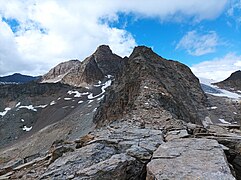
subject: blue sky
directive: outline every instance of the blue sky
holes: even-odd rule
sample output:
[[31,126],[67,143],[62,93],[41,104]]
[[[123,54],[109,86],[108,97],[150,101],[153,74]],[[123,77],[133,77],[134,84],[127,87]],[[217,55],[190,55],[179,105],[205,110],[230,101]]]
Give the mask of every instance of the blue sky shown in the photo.
[[66,0],[0,0],[0,75],[5,75],[17,72],[33,75],[39,75],[45,73],[51,68],[61,62],[71,59],[77,59],[81,60],[93,53],[97,46],[104,44],[108,44],[114,52],[122,56],[128,56],[136,45],[145,45],[153,48],[154,51],[164,58],[169,59],[177,60],[189,66],[198,77],[213,79],[217,81],[226,78],[233,72],[241,68],[241,4],[240,0],[189,0],[185,1],[175,0],[151,0],[147,1],[141,0],[74,0],[70,1]]
[[[185,64],[189,66],[199,63],[206,60],[210,60],[218,57],[222,57],[231,52],[241,54],[241,41],[240,22],[235,21],[234,17],[230,17],[225,10],[220,16],[214,19],[209,20],[205,20],[198,22],[193,22],[195,21],[181,23],[173,22],[161,22],[158,18],[148,19],[150,18],[138,19],[136,21],[134,15],[129,15],[121,14],[119,17],[119,21],[110,25],[116,27],[125,27],[125,29],[133,35],[138,45],[144,45],[152,47],[155,52],[168,59],[173,59],[178,60]],[[217,41],[215,45],[213,45],[213,50],[199,54],[190,54],[185,47],[176,48],[180,40],[189,32],[195,32],[199,37],[204,36],[208,34],[215,34]]]

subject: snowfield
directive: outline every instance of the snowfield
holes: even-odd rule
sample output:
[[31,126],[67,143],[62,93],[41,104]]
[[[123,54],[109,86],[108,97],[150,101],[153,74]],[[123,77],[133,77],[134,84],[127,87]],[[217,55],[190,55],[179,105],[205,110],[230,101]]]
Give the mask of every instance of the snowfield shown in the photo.
[[233,99],[241,99],[241,95],[236,93],[231,92],[220,88],[217,86],[211,84],[216,82],[213,80],[201,78],[199,78],[201,84],[203,84],[207,86],[211,89],[213,90],[211,91],[205,91],[204,89],[205,93],[210,94],[216,96],[223,97],[227,97]]

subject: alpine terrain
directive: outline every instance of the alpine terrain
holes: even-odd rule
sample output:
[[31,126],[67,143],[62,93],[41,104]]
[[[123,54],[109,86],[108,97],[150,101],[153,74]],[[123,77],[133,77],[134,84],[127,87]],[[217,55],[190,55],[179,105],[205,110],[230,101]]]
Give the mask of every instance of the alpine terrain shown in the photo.
[[36,80],[40,77],[34,77],[26,75],[23,75],[19,73],[16,73],[8,76],[0,77],[0,84],[16,84],[25,83]]
[[129,57],[121,57],[113,53],[108,45],[100,45],[94,53],[82,61],[76,60],[71,60],[61,63],[36,80],[25,83],[15,84],[4,83],[0,85],[0,179],[36,179],[125,180],[198,179],[217,180],[228,180],[241,179],[241,133],[240,129],[241,117],[241,80],[240,71],[233,73],[228,79],[214,85],[211,80],[198,79],[187,66],[176,61],[165,59],[153,52],[151,48],[143,46],[135,47]]

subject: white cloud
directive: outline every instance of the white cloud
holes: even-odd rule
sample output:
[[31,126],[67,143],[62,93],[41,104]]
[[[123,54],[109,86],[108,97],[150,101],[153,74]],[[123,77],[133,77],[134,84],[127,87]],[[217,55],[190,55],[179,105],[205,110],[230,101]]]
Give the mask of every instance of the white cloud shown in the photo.
[[199,56],[214,52],[215,52],[215,50],[218,45],[218,35],[213,31],[209,31],[209,32],[205,34],[201,34],[196,31],[190,31],[180,40],[176,47],[176,49],[182,49],[186,50],[189,54],[195,56]]
[[[184,1],[174,0],[164,0],[160,1],[152,0],[148,1],[140,0],[80,0],[60,0],[62,1],[54,0],[0,0],[0,18],[13,19],[17,20],[19,24],[17,32],[13,33],[8,24],[2,20],[0,23],[8,34],[8,36],[0,35],[0,75],[8,74],[16,71],[29,74],[39,74],[44,73],[51,67],[64,60],[77,58],[81,60],[92,53],[99,44],[109,44],[114,52],[123,56],[128,55],[136,44],[135,40],[131,34],[124,29],[117,28],[109,26],[109,22],[118,21],[118,12],[131,13],[138,18],[151,18],[156,17],[163,21],[181,20],[187,17],[196,21],[200,21],[204,19],[212,19],[217,17],[223,10],[228,0],[209,0],[207,4],[197,0],[188,0]],[[104,18],[104,22],[99,20]]]
[[227,15],[231,17],[235,17],[237,15],[236,12],[241,10],[241,1],[239,0],[233,0],[229,3],[229,7],[227,11]]
[[227,20],[227,24],[231,27],[235,27],[237,31],[238,29],[239,31],[241,24],[241,15],[240,17],[241,11],[241,1],[239,0],[232,0],[229,4],[228,9],[226,14],[228,18]]
[[196,76],[199,77],[216,80],[217,81],[221,81],[227,78],[234,72],[241,69],[241,55],[237,55],[233,53],[230,53],[221,58],[216,58],[212,60],[202,62],[198,64],[192,66],[191,69]]

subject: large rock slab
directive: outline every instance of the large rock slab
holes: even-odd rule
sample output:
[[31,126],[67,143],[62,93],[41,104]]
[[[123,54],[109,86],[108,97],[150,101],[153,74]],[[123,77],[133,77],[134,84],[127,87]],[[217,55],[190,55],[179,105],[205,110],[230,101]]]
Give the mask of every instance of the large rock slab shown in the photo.
[[174,179],[199,179],[212,180],[216,179],[223,180],[233,180],[235,179],[230,170],[224,153],[221,147],[216,140],[198,139],[191,138],[189,139],[177,139],[166,143],[161,145],[154,153],[151,161],[147,166],[147,180]]
[[142,178],[144,173],[139,173],[144,170],[144,165],[139,162],[134,158],[125,154],[116,154],[111,157],[111,158],[84,169],[82,169],[76,173],[76,179],[102,180],[108,180],[113,179],[124,180],[129,179],[138,180]]

